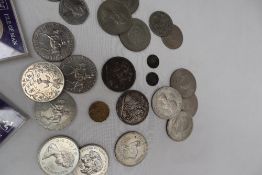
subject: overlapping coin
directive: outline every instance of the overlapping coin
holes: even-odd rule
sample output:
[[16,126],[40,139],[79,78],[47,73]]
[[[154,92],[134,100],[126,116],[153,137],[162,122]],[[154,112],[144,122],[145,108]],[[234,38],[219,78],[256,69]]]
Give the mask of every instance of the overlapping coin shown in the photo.
[[41,168],[46,174],[51,175],[57,174],[62,175],[66,175],[72,172],[76,167],[78,163],[79,159],[79,151],[78,147],[75,142],[71,139],[63,136],[60,136],[52,138],[45,143],[40,150],[38,157],[39,164]]
[[4,31],[3,24],[0,18],[0,40],[2,38],[3,32]]
[[21,83],[22,88],[27,97],[28,97],[32,100],[38,102],[48,102],[53,100],[58,97],[61,93],[64,87],[64,77],[61,71],[56,65],[46,62],[38,62],[29,66],[24,72],[22,76]]
[[164,12],[162,11],[157,11],[153,13],[152,13],[149,20],[149,25],[152,31],[157,35],[161,37],[167,36],[171,33],[173,25],[173,22],[170,16]]
[[127,8],[131,14],[135,12],[138,8],[139,6],[139,0],[114,0],[116,1],[123,4],[126,8],[127,6]]
[[198,100],[196,95],[194,93],[194,95],[188,98],[183,98],[182,107],[182,111],[186,111],[185,112],[190,114],[191,116],[195,116],[196,113],[198,109]]
[[165,45],[167,47],[171,49],[176,49],[180,47],[182,45],[183,41],[183,36],[182,32],[178,26],[174,25],[173,24],[171,32],[166,36],[164,37],[162,37],[162,41]]
[[92,103],[90,107],[89,108],[89,114],[90,118],[96,122],[102,122],[106,120],[108,118],[110,110],[109,109],[108,105],[105,103],[101,101],[97,101],[93,103]]
[[40,103],[35,103],[34,109],[35,111],[35,117],[36,119],[39,123],[41,125],[45,128],[51,130],[60,130],[70,125],[70,124],[74,119],[76,115],[76,104],[74,100],[70,95],[65,92],[63,92],[59,97],[54,100],[50,102]]
[[33,40],[32,38],[34,48],[37,54],[47,61],[55,62],[56,61],[60,61],[71,55],[73,51],[74,47],[74,39],[73,35],[69,29],[63,25],[58,23],[53,22],[49,22],[39,26],[35,31],[33,35]]
[[148,144],[144,136],[137,132],[134,131],[126,133],[119,138],[116,144],[115,149],[115,155],[118,161],[122,164],[126,166],[134,166],[142,162],[146,156],[147,154],[148,148]]

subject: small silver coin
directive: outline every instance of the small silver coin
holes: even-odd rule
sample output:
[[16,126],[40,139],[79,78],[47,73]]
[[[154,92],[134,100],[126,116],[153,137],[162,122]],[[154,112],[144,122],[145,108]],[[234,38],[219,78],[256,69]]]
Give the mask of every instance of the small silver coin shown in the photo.
[[59,7],[59,11],[60,15],[66,22],[70,24],[75,25],[83,24],[86,20],[89,15],[89,11],[86,2],[83,0],[61,0]]
[[125,5],[131,14],[133,13],[138,9],[139,5],[139,0],[114,0],[116,1],[123,4],[124,5]]
[[176,49],[180,47],[182,45],[183,41],[183,36],[182,32],[178,26],[174,25],[173,24],[172,30],[166,37],[162,37],[162,41],[165,45],[167,47],[171,49]]
[[80,155],[79,156],[79,151],[78,147],[75,142],[71,139],[63,136],[60,136],[52,138],[45,143],[40,150],[38,157],[39,164],[41,168],[46,174],[51,175],[66,175],[72,172],[76,167],[78,163]]
[[4,31],[3,24],[0,18],[0,40],[2,38],[3,32]]
[[94,85],[96,81],[97,77],[97,70],[95,65],[91,60],[84,56],[80,55],[72,55],[64,60],[61,64],[60,67],[65,77],[65,90],[69,91],[73,93],[83,93],[91,89]]
[[114,35],[118,35],[127,31],[131,28],[132,24],[131,14],[130,13],[126,7],[123,4],[116,1],[108,0],[109,1],[104,1],[100,6],[98,10],[97,15],[98,21],[103,30],[110,34]]
[[188,98],[183,98],[182,107],[182,111],[184,111],[188,113],[193,116],[195,116],[196,113],[198,109],[198,100],[196,95],[194,93],[194,95]]
[[82,147],[80,150],[80,160],[78,164],[78,165],[74,171],[73,175],[106,175],[108,168],[109,160],[107,152],[101,147],[97,145],[89,145]]
[[39,123],[40,125],[49,130],[59,130],[63,129],[71,124],[71,123],[74,119],[76,115],[76,103],[72,97],[64,91],[61,95],[54,100],[50,102],[42,103],[35,103],[34,109],[35,113],[35,118]]
[[162,87],[155,92],[152,98],[152,107],[154,112],[159,118],[164,119],[170,119],[176,117],[180,112],[182,108],[182,98],[179,92],[175,89],[171,87]]
[[39,26],[35,31],[33,35],[33,39],[32,40],[34,48],[37,54],[47,61],[55,62],[57,61],[61,61],[72,54],[74,47],[74,39],[73,35],[69,29],[63,25],[58,23],[53,22],[49,22]]
[[170,86],[178,90],[184,99],[190,97],[195,94],[196,88],[196,80],[194,76],[189,70],[183,68],[179,68],[181,69],[178,69],[172,73],[170,81]]
[[167,125],[167,132],[170,138],[177,142],[182,141],[188,138],[192,132],[193,126],[193,120],[191,115],[190,114],[183,111],[179,113],[179,115],[172,119],[168,120]]
[[146,156],[148,151],[148,144],[144,136],[137,132],[134,131],[126,133],[119,138],[116,144],[115,149],[115,155],[118,161],[122,164],[126,166],[134,166],[142,162]]
[[152,13],[149,20],[149,25],[152,31],[157,35],[161,37],[167,36],[171,33],[173,24],[173,22],[170,16],[164,12],[160,11],[155,11],[157,12]]
[[22,88],[27,97],[28,97],[32,100],[38,102],[48,102],[53,100],[58,97],[61,93],[64,87],[64,77],[61,71],[56,65],[46,62],[38,62],[29,66],[24,72],[22,76],[21,83]]
[[134,18],[132,27],[126,32],[119,35],[121,41],[124,46],[128,49],[132,51],[138,52],[143,50],[147,48],[150,43],[151,39],[151,36],[150,31],[148,27],[144,22],[139,19]]

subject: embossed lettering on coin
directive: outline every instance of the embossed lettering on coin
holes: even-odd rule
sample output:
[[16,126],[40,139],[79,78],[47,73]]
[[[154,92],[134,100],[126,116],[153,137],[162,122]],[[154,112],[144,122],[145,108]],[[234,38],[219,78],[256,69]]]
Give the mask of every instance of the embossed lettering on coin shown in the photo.
[[138,9],[139,5],[139,0],[114,0],[116,1],[120,3],[121,3],[126,6],[130,13],[133,13]]
[[157,11],[152,14],[151,15],[149,21],[149,25],[150,27],[153,32],[154,33],[159,36],[162,37],[169,35],[169,34],[172,30],[173,22],[169,15],[164,12],[161,11]]
[[64,77],[61,71],[58,67],[53,64],[46,62],[38,62],[29,66],[24,72],[22,76],[21,83],[23,90],[27,97],[28,97],[32,100],[38,102],[46,102],[51,101],[58,97],[62,91],[64,87]]
[[169,33],[170,34],[164,37],[162,37],[162,40],[166,47],[170,48],[171,49],[176,49],[180,47],[182,45],[183,41],[183,36],[182,32],[178,26],[174,25],[173,24],[172,31]]
[[2,38],[3,32],[4,31],[3,24],[0,18],[0,40]]
[[192,115],[193,116],[195,115],[198,109],[198,100],[196,95],[194,93],[194,95],[188,98],[183,98],[182,107],[182,111],[184,111]]
[[90,106],[89,110],[89,114],[92,120],[96,121],[97,122],[102,122],[106,120],[108,118],[109,114],[109,108],[107,104],[103,102],[99,101],[96,102],[95,102]]
[[118,161],[122,164],[126,166],[134,166],[142,162],[144,159],[147,153],[148,149],[148,144],[144,136],[141,134],[137,132],[128,132],[120,137],[117,142],[115,148],[115,155]]

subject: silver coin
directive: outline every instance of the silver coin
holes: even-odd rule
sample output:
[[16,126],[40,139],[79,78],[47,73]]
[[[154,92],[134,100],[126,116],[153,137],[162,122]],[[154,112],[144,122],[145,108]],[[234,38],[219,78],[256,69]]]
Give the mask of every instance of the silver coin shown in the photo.
[[119,138],[116,144],[115,149],[115,155],[118,161],[122,164],[126,166],[134,166],[142,162],[146,156],[148,151],[148,144],[144,136],[137,132],[134,131],[126,133]]
[[183,36],[182,32],[178,26],[174,25],[173,24],[172,31],[165,37],[163,37],[161,38],[163,43],[165,44],[165,46],[171,49],[176,49],[180,47],[182,45],[183,41]]
[[49,22],[39,26],[35,31],[33,35],[33,40],[32,38],[34,48],[38,55],[42,57],[44,59],[48,61],[60,61],[71,55],[73,51],[74,47],[74,39],[73,35],[69,29],[63,25],[58,23],[53,22]]
[[159,118],[164,119],[170,119],[175,117],[180,113],[182,106],[182,98],[179,92],[175,89],[171,87],[162,87],[155,92],[152,98],[152,107],[154,112]]
[[104,1],[100,6],[98,10],[97,15],[98,21],[103,30],[110,34],[114,35],[118,35],[127,31],[131,28],[132,24],[131,14],[130,13],[126,7],[121,3],[114,1],[110,0],[108,1]]
[[155,11],[157,12],[152,13],[149,20],[149,25],[152,31],[157,35],[161,37],[167,36],[171,33],[173,24],[173,22],[170,16],[164,12],[160,11]]
[[184,111],[188,113],[193,116],[195,115],[198,109],[198,100],[196,95],[194,93],[194,95],[188,98],[183,98],[182,107],[182,111]]
[[35,117],[36,119],[39,123],[41,125],[45,128],[51,130],[60,130],[70,125],[70,124],[74,119],[76,115],[76,104],[74,100],[70,95],[65,92],[63,92],[59,97],[54,100],[50,102],[42,103],[35,103],[34,109],[35,113]]
[[128,49],[132,51],[137,51],[135,52],[141,51],[147,48],[150,43],[151,39],[151,35],[148,27],[144,22],[139,19],[133,18],[135,19],[132,19],[133,23],[132,27],[126,32],[119,35],[121,41],[124,46]]
[[124,5],[125,5],[131,14],[133,13],[138,9],[139,5],[139,0],[114,0],[116,1],[123,4]]
[[182,96],[183,98],[187,98],[193,96],[196,90],[196,80],[194,76],[189,70],[183,68],[179,68],[181,69],[178,69],[172,73],[170,81],[170,86],[178,90]]
[[29,66],[24,72],[22,76],[21,82],[22,88],[27,97],[28,97],[32,100],[38,102],[48,102],[53,100],[58,97],[61,93],[64,87],[64,77],[61,71],[56,65],[46,62],[38,62]]
[[168,119],[167,126],[167,132],[170,138],[174,140],[175,141],[182,141],[189,137],[192,132],[193,126],[193,120],[191,115],[190,114],[183,111],[178,115],[178,116],[169,120]]
[[65,77],[65,90],[75,93],[83,93],[91,89],[94,85],[96,81],[97,77],[97,70],[95,65],[91,60],[84,56],[80,55],[72,55],[64,60],[61,64],[60,67]]
[[107,173],[109,161],[108,155],[106,151],[101,147],[97,145],[88,145],[80,149],[80,160],[78,164],[78,165],[74,171],[73,175],[104,175]]
[[4,31],[3,24],[0,18],[0,40],[2,38],[3,32]]
[[79,156],[79,151],[78,147],[75,142],[71,139],[66,137],[60,136],[52,138],[45,143],[40,150],[38,157],[39,164],[41,168],[46,174],[51,175],[66,175],[72,172],[76,167],[78,163],[80,155]]
[[89,11],[86,2],[83,0],[61,0],[59,7],[59,13],[62,18],[68,23],[74,25],[76,25],[83,24],[86,20],[89,15]]

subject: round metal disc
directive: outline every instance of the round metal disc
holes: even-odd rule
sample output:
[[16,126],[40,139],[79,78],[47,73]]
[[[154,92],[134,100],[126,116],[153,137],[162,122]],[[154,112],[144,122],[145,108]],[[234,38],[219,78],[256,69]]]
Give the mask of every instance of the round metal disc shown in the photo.
[[106,103],[99,101],[92,103],[90,107],[89,108],[89,115],[93,121],[94,120],[96,122],[102,122],[104,121],[108,118],[110,110],[109,109],[108,105]]
[[188,98],[183,98],[182,107],[182,111],[184,111],[188,113],[193,116],[195,115],[198,109],[198,100],[196,95],[194,93],[194,95]]
[[171,49],[175,49],[179,48],[182,45],[183,41],[183,36],[182,32],[179,28],[178,26],[174,25],[173,24],[172,30],[166,37],[162,37],[162,40],[166,47],[170,48]]
[[116,1],[123,4],[124,5],[125,5],[131,14],[133,13],[138,9],[139,5],[139,0],[114,0]]
[[0,40],[2,38],[3,32],[4,31],[3,24],[0,18]]
[[160,11],[157,11],[152,14],[151,15],[149,21],[149,25],[152,31],[157,35],[161,37],[167,36],[171,33],[173,24],[173,22],[170,16],[164,12]]
[[149,72],[151,73],[148,73],[146,77],[146,82],[147,80],[148,85],[153,86],[157,85],[159,81],[159,78],[157,74],[153,72]]
[[159,65],[159,58],[155,55],[149,55],[147,59],[147,63],[150,68],[157,68]]

